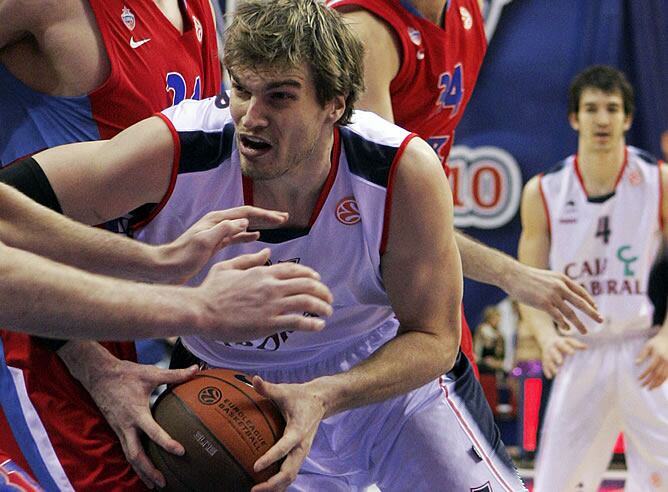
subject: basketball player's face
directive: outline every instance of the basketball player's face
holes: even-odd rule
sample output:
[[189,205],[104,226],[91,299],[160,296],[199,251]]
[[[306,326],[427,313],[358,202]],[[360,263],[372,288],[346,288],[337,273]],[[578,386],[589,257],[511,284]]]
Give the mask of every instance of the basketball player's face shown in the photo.
[[580,97],[578,112],[570,115],[570,124],[579,134],[580,152],[585,151],[594,152],[609,151],[623,147],[625,139],[625,132],[630,128],[632,117],[624,113],[624,104],[622,95],[618,91],[610,93],[594,88],[585,88]]
[[240,70],[231,74],[232,86],[230,109],[236,127],[242,174],[256,180],[268,180],[293,175],[297,176],[302,172],[312,172],[314,167],[321,165],[329,165],[328,159],[323,163],[323,146],[331,138],[332,126],[335,121],[332,111],[333,103],[322,106],[317,102],[313,80],[307,67],[278,72],[268,71]]

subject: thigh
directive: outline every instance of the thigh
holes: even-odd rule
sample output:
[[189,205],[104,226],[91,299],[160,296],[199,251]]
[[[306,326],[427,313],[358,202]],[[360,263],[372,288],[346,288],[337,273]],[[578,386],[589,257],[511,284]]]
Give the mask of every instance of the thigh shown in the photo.
[[605,365],[610,355],[598,349],[591,349],[569,357],[560,370],[553,384],[544,421],[536,465],[535,492],[559,492],[570,490],[595,491],[610,460],[615,439],[621,429],[621,423],[616,408],[615,396],[617,384],[614,380],[614,369]]
[[468,490],[517,492],[525,489],[500,439],[498,430],[494,424],[491,410],[486,402],[481,388],[474,376],[466,359],[460,356],[454,371],[447,376],[424,387],[421,391],[429,390],[428,395],[423,395],[425,403],[408,416],[397,434],[385,440],[374,449],[372,454],[375,466],[373,477],[382,491],[401,491]]

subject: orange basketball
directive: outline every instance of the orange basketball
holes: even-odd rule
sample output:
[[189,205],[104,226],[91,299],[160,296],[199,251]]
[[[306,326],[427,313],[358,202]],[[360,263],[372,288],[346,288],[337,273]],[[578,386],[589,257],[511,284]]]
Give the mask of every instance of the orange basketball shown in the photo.
[[147,453],[155,465],[165,476],[168,491],[248,491],[253,485],[264,481],[278,472],[280,464],[275,464],[259,473],[253,472],[253,465],[283,434],[285,423],[280,411],[272,401],[259,395],[252,386],[248,375],[230,369],[210,369],[201,372],[191,380],[171,388],[161,395],[153,407],[154,418],[170,435],[184,446],[186,453],[181,457],[169,454],[150,440],[147,445]]

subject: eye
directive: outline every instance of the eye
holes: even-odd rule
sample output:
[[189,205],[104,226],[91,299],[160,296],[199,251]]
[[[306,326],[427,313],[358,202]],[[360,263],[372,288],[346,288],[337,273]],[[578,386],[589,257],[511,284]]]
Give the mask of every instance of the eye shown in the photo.
[[290,92],[280,91],[276,91],[278,92],[273,92],[270,94],[270,98],[274,101],[279,102],[285,102],[289,101],[296,100],[296,95]]
[[232,88],[234,93],[239,97],[247,97],[249,93],[242,86],[235,82],[232,82]]

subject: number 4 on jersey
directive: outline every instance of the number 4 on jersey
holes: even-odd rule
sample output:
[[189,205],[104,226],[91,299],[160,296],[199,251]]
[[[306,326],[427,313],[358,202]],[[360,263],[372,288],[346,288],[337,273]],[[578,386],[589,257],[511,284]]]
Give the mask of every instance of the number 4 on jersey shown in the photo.
[[439,105],[445,108],[453,108],[449,117],[452,118],[457,114],[463,98],[463,77],[461,64],[457,64],[453,73],[446,72],[441,74],[439,80],[439,88],[441,88],[441,92],[439,98]]
[[609,226],[609,216],[605,215],[607,216],[600,217],[597,225],[595,237],[597,238],[601,238],[604,244],[608,244],[610,235],[611,234],[611,230]]

